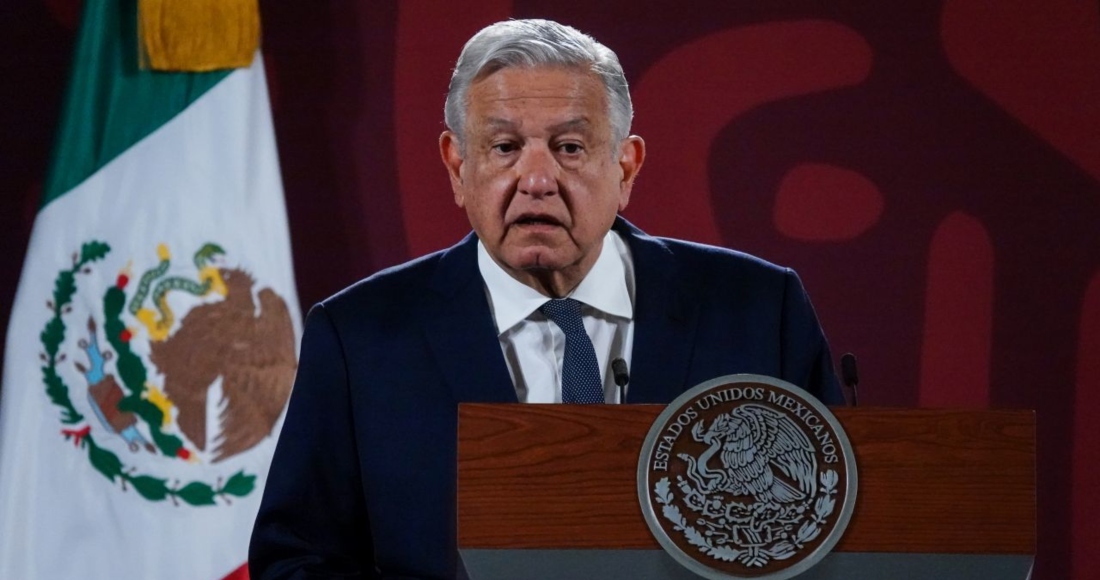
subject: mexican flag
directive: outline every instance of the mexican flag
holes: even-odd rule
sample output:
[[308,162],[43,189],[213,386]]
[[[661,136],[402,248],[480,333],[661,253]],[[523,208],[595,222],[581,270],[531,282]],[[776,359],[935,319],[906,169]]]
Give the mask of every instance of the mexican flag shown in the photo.
[[136,0],[87,0],[54,157],[29,246],[7,336],[0,417],[0,578],[25,580],[88,579],[213,579],[244,577],[249,537],[295,370],[300,325],[285,211],[262,61],[257,54],[249,68],[207,73],[155,72],[140,68]]

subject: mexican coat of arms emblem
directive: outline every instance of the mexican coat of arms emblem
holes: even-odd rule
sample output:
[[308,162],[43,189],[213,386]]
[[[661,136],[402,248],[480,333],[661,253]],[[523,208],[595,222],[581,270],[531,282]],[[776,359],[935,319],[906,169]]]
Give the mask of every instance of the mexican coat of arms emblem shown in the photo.
[[[209,242],[200,245],[186,260],[175,260],[167,244],[156,247],[156,261],[135,257],[149,266],[137,269],[133,256],[112,274],[99,272],[112,253],[109,244],[90,240],[72,255],[72,264],[56,274],[53,294],[46,302],[49,315],[40,334],[43,381],[47,397],[60,411],[61,435],[87,454],[89,465],[113,483],[149,501],[171,501],[177,505],[208,506],[227,504],[254,491],[256,475],[242,468],[224,469],[218,467],[253,448],[272,433],[288,399],[297,364],[294,328],[287,304],[276,292],[259,284],[249,272],[230,263],[222,246]],[[198,464],[210,467],[202,470],[191,469]]]
[[638,468],[638,491],[643,514],[654,536],[674,559],[705,578],[763,578],[781,580],[800,574],[823,558],[839,539],[854,509],[857,486],[855,458],[844,430],[825,406],[796,386],[762,375],[733,375],[709,381],[691,389],[671,404],[654,423],[643,446]]

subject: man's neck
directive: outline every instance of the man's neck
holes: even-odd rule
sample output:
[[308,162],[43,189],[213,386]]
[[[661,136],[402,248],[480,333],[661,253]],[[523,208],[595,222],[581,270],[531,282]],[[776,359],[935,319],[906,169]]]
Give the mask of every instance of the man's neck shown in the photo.
[[565,272],[544,270],[522,271],[517,274],[507,270],[506,271],[520,282],[532,288],[545,296],[552,298],[561,298],[567,296],[580,284],[587,272],[571,275]]
[[501,264],[501,268],[513,278],[543,295],[552,298],[562,298],[569,295],[584,279],[593,268],[602,250],[602,240],[601,246],[594,248],[582,261],[562,269],[555,270],[534,268],[525,270],[512,269]]

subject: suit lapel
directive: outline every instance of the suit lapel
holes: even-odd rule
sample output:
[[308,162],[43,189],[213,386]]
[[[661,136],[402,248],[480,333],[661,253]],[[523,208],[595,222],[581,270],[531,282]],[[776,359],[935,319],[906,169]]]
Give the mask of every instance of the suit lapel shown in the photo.
[[477,265],[476,250],[477,238],[471,233],[462,242],[446,251],[441,257],[430,286],[430,297],[423,323],[432,352],[457,402],[517,402],[515,391],[501,349]]
[[[442,255],[431,283],[430,296],[422,324],[433,355],[458,402],[518,402],[501,349],[477,266],[476,237],[471,234]],[[685,390],[693,350],[700,302],[695,298],[668,246],[658,239],[648,236],[622,218],[617,218],[613,229],[625,236],[631,249],[635,272],[635,329],[628,403],[668,403]]]
[[687,378],[694,346],[699,309],[699,300],[693,298],[691,289],[667,245],[659,239],[648,236],[621,218],[617,218],[614,229],[625,236],[631,249],[635,271],[635,325],[631,377],[627,399],[628,403],[668,403],[690,386],[685,384]]

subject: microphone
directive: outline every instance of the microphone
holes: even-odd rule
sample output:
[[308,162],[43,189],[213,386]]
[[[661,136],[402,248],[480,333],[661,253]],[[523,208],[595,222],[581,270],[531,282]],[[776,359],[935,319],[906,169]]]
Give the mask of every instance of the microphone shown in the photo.
[[620,404],[626,404],[626,393],[625,388],[629,381],[629,375],[626,361],[622,358],[616,358],[611,363],[614,380],[619,389],[620,397]]
[[841,356],[841,374],[844,385],[850,390],[851,394],[853,407],[858,405],[858,393],[857,389],[859,382],[856,356],[849,352]]

